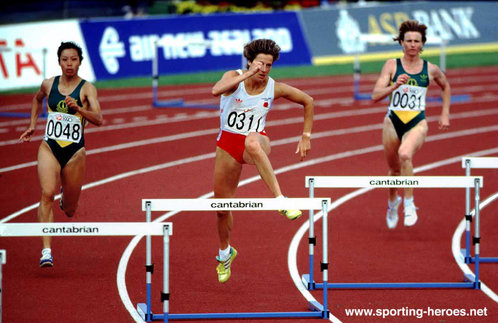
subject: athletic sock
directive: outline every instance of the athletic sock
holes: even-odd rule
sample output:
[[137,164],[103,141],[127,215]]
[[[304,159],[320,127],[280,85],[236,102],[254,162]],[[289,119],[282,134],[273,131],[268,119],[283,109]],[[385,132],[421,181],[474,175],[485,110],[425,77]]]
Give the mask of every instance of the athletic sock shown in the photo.
[[44,248],[42,251],[42,255],[45,255],[47,253],[51,254],[51,248]]
[[405,196],[404,201],[404,205],[405,207],[408,206],[412,205],[414,203],[414,199],[413,197],[409,198],[406,198]]
[[227,260],[230,256],[230,253],[231,247],[229,244],[227,248],[223,250],[219,249],[219,258],[223,261]]
[[394,205],[398,199],[399,196],[397,195],[394,200],[395,201],[392,201],[388,199],[388,204],[389,208],[393,208]]

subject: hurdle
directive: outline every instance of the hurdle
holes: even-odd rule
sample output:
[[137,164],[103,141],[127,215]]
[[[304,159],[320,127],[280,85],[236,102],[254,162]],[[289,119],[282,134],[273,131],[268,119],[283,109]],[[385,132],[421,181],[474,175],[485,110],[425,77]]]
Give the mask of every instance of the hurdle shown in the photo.
[[[482,257],[478,256],[478,249],[476,249],[476,257],[472,257],[470,254],[470,233],[471,229],[472,215],[470,210],[471,206],[470,188],[466,188],[465,195],[466,199],[465,203],[465,212],[466,228],[465,233],[466,239],[465,244],[465,248],[461,250],[466,264],[475,263],[477,257],[479,257],[479,263],[498,263],[498,257]],[[478,169],[498,169],[498,157],[462,157],[462,168],[465,168],[466,176],[471,176],[471,168]],[[480,242],[479,233],[472,240],[474,245],[476,244],[476,240]],[[476,216],[476,227],[479,227],[479,218]]]
[[[330,198],[290,198],[284,199],[264,198],[244,199],[142,199],[142,211],[146,212],[146,221],[151,222],[151,212],[156,211],[224,211],[228,210],[237,211],[260,211],[290,209],[305,209],[322,210],[326,215],[330,202]],[[325,283],[323,290],[323,305],[315,301],[308,303],[310,311],[302,312],[271,312],[197,313],[175,314],[168,313],[170,297],[168,281],[165,281],[164,291],[161,295],[161,300],[164,304],[164,314],[155,314],[151,312],[150,299],[150,289],[153,267],[151,260],[151,242],[147,236],[146,251],[147,303],[137,303],[137,310],[144,321],[162,320],[166,322],[170,320],[245,319],[268,318],[321,318],[326,319],[330,316],[327,307],[327,284]],[[324,282],[328,281],[327,255],[324,251],[322,269]],[[327,235],[327,225],[325,219],[322,232]],[[327,251],[327,239],[323,240],[323,248]]]
[[2,305],[1,307],[2,301],[2,265],[6,264],[6,250],[0,250],[0,323],[2,322]]
[[[171,108],[173,107],[190,108],[219,109],[219,105],[211,104],[189,104],[185,103],[183,99],[176,99],[161,101],[158,98],[158,90],[159,70],[159,66],[158,57],[159,53],[158,48],[161,43],[158,41],[153,42],[153,52],[154,54],[152,60],[152,83],[153,99],[152,106],[158,108]],[[209,42],[203,43],[188,43],[188,45],[194,45],[207,47],[211,46]]]
[[[353,78],[354,100],[371,100],[371,93],[360,93],[360,79],[361,75],[360,58],[360,52],[362,49],[364,43],[377,43],[385,45],[394,44],[394,35],[386,34],[358,34],[356,37],[356,42],[353,67]],[[440,45],[440,69],[444,74],[446,71],[446,48],[449,41],[436,36],[428,36],[426,43],[428,45]],[[466,102],[470,100],[470,96],[466,94],[464,95],[451,95],[451,102]],[[442,102],[441,97],[427,97],[426,102]]]
[[[134,236],[138,235],[157,236],[163,236],[163,247],[164,269],[163,284],[167,287],[167,278],[169,274],[169,236],[173,234],[173,227],[172,223],[164,222],[151,222],[147,223],[143,222],[97,222],[93,223],[89,222],[73,223],[14,223],[0,224],[0,237],[15,237],[38,236]],[[2,261],[5,263],[5,253],[0,253],[0,270]],[[0,272],[0,289],[1,287],[1,270]],[[165,314],[168,308],[164,308]]]
[[[475,188],[476,218],[479,219],[479,190],[483,183],[483,177],[459,176],[398,176],[394,177],[386,176],[306,176],[305,181],[306,188],[309,188],[309,197],[313,198],[315,188],[361,188],[366,189],[398,187],[396,188],[404,188],[409,187],[418,188]],[[463,282],[405,282],[395,283],[391,282],[369,283],[335,283],[327,282],[319,283],[314,281],[313,272],[313,264],[314,246],[316,242],[316,238],[314,235],[314,215],[310,209],[309,228],[309,258],[310,262],[308,274],[303,274],[301,278],[304,285],[309,290],[325,288],[336,289],[386,289],[457,288],[480,289],[479,272],[479,238],[475,239],[476,246],[475,269],[475,278],[469,275],[465,275]],[[476,224],[476,237],[479,237],[479,223],[477,219]],[[325,213],[323,218],[326,218]]]

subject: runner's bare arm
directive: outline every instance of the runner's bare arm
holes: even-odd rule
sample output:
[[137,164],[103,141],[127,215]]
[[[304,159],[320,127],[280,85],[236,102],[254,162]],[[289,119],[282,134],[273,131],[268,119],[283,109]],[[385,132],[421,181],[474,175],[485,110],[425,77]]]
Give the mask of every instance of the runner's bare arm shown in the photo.
[[444,130],[448,129],[450,125],[450,104],[451,92],[450,85],[445,75],[439,68],[437,65],[431,64],[429,62],[429,72],[433,77],[433,79],[436,83],[441,89],[442,107],[441,115],[439,121],[439,129]]
[[303,106],[304,110],[304,114],[303,131],[302,136],[298,144],[296,152],[300,154],[300,159],[303,160],[311,149],[311,135],[313,119],[314,109],[314,105],[313,98],[304,92],[298,89],[284,83],[276,82],[275,85],[275,99],[282,97],[299,104]]
[[375,85],[372,95],[372,99],[374,102],[378,102],[390,95],[397,88],[408,81],[409,77],[405,74],[399,76],[395,83],[391,84],[390,83],[395,71],[396,65],[396,61],[390,58],[384,65],[381,71],[381,73]]
[[34,134],[36,125],[39,115],[43,108],[43,100],[47,95],[48,91],[46,90],[50,88],[50,82],[54,80],[50,79],[45,79],[42,83],[39,89],[33,98],[32,105],[30,123],[29,127],[20,135],[19,141],[29,142]]
[[78,112],[86,119],[94,125],[101,126],[103,122],[103,118],[101,110],[100,105],[97,98],[97,91],[94,85],[88,82],[83,86],[81,95],[83,103],[84,108],[78,106],[75,99],[68,96],[67,95],[65,100],[67,105]]

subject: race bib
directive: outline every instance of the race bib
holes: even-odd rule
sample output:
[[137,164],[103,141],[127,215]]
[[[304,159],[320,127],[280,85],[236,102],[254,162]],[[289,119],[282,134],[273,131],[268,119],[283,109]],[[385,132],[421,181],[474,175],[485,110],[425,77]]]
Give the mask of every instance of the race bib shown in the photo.
[[425,111],[427,88],[423,87],[408,85],[401,85],[401,86],[392,92],[389,108],[389,110],[400,111]]
[[64,141],[68,141],[78,143],[81,139],[83,135],[83,128],[80,120],[77,116],[69,114],[57,112],[52,112],[48,114],[47,122],[45,132],[45,137],[50,139]]
[[236,133],[247,134],[252,131],[257,132],[262,131],[263,126],[262,124],[264,116],[252,113],[252,111],[234,110],[227,115],[225,128],[230,130]]

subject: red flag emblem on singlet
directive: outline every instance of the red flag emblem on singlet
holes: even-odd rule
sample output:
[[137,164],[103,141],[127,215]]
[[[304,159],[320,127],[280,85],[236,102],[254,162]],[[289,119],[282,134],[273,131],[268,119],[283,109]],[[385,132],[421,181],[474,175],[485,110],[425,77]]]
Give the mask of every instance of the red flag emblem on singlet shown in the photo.
[[267,103],[269,102],[264,102],[263,106],[266,108],[267,108],[269,104]]

